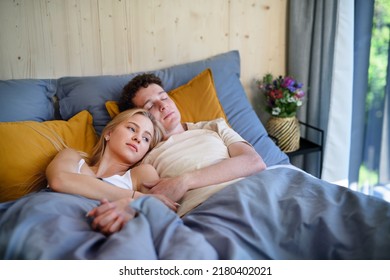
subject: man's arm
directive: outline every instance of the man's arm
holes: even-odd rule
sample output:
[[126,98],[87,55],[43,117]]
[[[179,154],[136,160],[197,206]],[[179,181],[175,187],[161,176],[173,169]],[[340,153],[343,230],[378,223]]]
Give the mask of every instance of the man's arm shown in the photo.
[[264,170],[266,166],[260,155],[249,145],[243,142],[235,142],[228,147],[230,157],[218,163],[201,169],[186,173],[176,177],[170,178],[162,178],[154,184],[148,185],[152,188],[149,193],[160,194],[164,194],[172,199],[172,200],[177,201],[182,198],[186,191],[207,186],[226,182],[235,179],[248,176],[260,171]]

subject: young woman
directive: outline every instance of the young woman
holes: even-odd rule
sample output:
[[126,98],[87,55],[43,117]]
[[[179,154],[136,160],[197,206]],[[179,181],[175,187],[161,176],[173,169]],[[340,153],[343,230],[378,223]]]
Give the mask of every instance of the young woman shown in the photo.
[[[150,113],[142,109],[133,109],[122,112],[111,121],[104,129],[98,142],[94,148],[92,155],[88,157],[70,148],[66,148],[60,151],[47,167],[46,172],[49,187],[54,191],[81,195],[93,199],[104,201],[113,201],[119,199],[130,201],[143,195],[149,191],[142,185],[159,179],[157,172],[151,165],[145,164],[136,165],[147,154],[147,152],[157,144],[161,138],[161,132]],[[177,204],[163,195],[153,195],[173,210],[177,211]]]

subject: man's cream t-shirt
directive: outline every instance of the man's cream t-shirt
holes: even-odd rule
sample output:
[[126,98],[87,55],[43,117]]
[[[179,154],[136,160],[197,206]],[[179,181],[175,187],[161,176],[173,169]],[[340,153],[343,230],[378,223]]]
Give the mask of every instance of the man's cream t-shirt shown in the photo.
[[[186,123],[188,130],[182,133],[169,137],[167,140],[160,143],[144,158],[143,163],[147,163],[153,165],[156,169],[160,177],[173,177],[212,165],[225,159],[229,158],[228,146],[237,142],[243,142],[249,145],[241,136],[228,126],[224,119],[220,118],[212,121],[193,123]],[[200,188],[188,191],[180,202],[181,206],[178,211],[178,215],[182,216],[189,211],[201,203],[213,194],[226,186],[240,179],[238,179],[224,183]]]

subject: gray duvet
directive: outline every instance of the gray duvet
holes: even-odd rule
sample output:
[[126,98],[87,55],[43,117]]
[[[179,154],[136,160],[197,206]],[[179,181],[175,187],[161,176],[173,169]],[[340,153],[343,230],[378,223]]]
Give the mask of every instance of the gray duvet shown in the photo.
[[349,190],[316,178],[302,171],[281,166],[277,168],[269,169],[237,182],[216,193],[181,219],[158,200],[151,197],[144,197],[133,202],[131,206],[137,210],[139,215],[128,223],[121,231],[108,237],[91,229],[90,222],[84,215],[91,209],[99,202],[79,196],[51,192],[47,190],[28,195],[15,201],[0,204],[0,259],[7,259],[390,259],[390,204],[382,200]]

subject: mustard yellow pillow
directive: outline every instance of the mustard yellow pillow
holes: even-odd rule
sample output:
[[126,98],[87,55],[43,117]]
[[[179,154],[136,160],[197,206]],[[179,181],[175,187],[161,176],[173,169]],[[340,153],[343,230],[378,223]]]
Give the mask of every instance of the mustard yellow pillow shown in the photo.
[[105,104],[106,110],[107,108],[108,113],[112,119],[117,115],[119,114],[119,110],[118,105],[116,101],[107,101]]
[[[186,84],[179,87],[169,92],[170,97],[173,99],[181,114],[181,118],[182,122],[193,122],[206,121],[220,118],[224,118],[228,122],[226,115],[219,100],[216,92],[211,70],[210,69],[206,69],[191,80]],[[113,101],[107,101],[105,104],[107,110],[111,118],[115,117],[119,112],[117,102]]]
[[30,192],[30,185],[37,179],[38,175],[45,172],[46,167],[58,151],[58,148],[63,148],[60,139],[68,146],[80,151],[90,153],[97,140],[97,136],[93,127],[91,114],[87,111],[82,111],[67,121],[59,120],[40,122],[31,121],[13,122],[0,122],[0,202],[16,199]]
[[206,69],[191,80],[186,84],[179,87],[169,92],[170,97],[173,99],[181,114],[181,118],[182,122],[193,122],[213,120],[222,117],[228,122],[224,111],[221,105],[217,95],[211,70],[210,69]]

